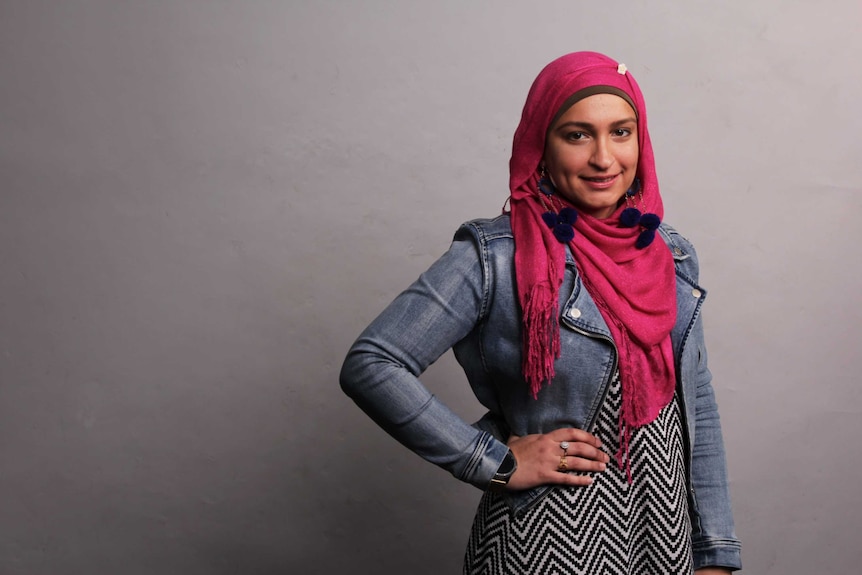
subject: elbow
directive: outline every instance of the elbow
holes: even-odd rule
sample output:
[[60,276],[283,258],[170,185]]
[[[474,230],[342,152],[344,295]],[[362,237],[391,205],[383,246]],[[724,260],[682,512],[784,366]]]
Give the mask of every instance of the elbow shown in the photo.
[[342,391],[349,397],[354,398],[358,392],[359,386],[359,379],[358,374],[360,370],[359,367],[360,362],[357,358],[357,355],[352,348],[343,362],[339,376],[339,384]]
[[358,402],[364,397],[372,393],[385,380],[387,368],[390,364],[381,357],[378,349],[358,341],[350,349],[342,365],[339,377],[339,383],[342,390],[347,396]]

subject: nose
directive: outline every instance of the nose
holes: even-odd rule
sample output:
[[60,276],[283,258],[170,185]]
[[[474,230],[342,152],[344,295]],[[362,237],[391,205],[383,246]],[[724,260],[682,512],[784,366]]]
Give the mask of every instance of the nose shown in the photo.
[[614,164],[614,158],[611,152],[609,144],[606,138],[596,138],[592,156],[591,155],[590,162],[596,168],[604,171],[609,169]]

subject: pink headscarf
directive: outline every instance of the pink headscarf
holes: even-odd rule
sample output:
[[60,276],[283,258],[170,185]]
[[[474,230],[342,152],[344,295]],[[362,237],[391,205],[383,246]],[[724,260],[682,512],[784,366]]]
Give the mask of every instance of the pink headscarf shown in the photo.
[[[559,242],[541,217],[546,210],[539,199],[538,170],[542,161],[548,129],[562,106],[573,94],[589,87],[602,86],[623,91],[636,107],[639,151],[637,173],[644,199],[637,207],[663,218],[663,209],[647,127],[646,107],[639,87],[625,67],[603,55],[592,52],[577,52],[562,57],[545,66],[531,87],[514,140],[510,168],[511,217],[516,248],[515,257],[516,280],[523,317],[523,374],[535,396],[554,376],[554,360],[560,356],[559,321],[559,291],[565,267],[565,245]],[[675,272],[672,256],[663,241],[654,241],[643,250],[634,246],[641,229],[620,227],[619,220],[624,204],[609,218],[603,220],[581,213],[574,224],[575,236],[569,243],[583,284],[596,303],[609,328],[618,351],[623,400],[620,418],[621,448],[618,457],[626,450],[632,429],[652,422],[673,397],[675,386],[674,362],[670,334],[676,318]]]

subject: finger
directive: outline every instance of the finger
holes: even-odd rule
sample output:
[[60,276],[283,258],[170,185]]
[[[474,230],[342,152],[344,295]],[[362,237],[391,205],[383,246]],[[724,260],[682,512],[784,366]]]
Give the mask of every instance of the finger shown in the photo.
[[[600,449],[601,445],[596,437],[597,444],[580,441],[572,441],[564,440],[558,443],[551,439],[552,445],[550,449],[553,453],[557,449],[562,449],[565,455],[575,456],[606,462],[610,459],[609,455]],[[547,436],[550,438],[550,434]]]
[[563,428],[552,431],[546,435],[555,441],[560,442],[564,441],[575,442],[581,442],[590,444],[596,447],[600,447],[601,443],[600,439],[594,435],[584,430],[577,428]]
[[594,482],[594,478],[590,475],[586,473],[558,472],[560,471],[557,471],[547,478],[546,483],[561,485],[576,486],[586,486],[591,484]]
[[609,455],[599,448],[587,443],[579,442],[571,443],[570,441],[568,448],[564,451],[567,455],[590,460],[594,460],[600,462],[608,462],[610,459]]
[[558,484],[573,486],[587,486],[594,483],[594,479],[590,475],[572,474],[558,474],[562,479]]
[[607,469],[607,464],[604,460],[587,459],[578,457],[566,456],[562,456],[557,465],[557,471],[562,473],[579,472],[601,472]]

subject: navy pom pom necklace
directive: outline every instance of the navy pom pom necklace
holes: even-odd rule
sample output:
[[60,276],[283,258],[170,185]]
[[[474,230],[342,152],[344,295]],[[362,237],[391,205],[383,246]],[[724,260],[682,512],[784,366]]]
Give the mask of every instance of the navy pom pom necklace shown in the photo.
[[[577,211],[570,207],[561,207],[559,200],[555,195],[556,189],[553,183],[543,171],[538,183],[538,187],[541,193],[539,198],[543,206],[547,211],[542,214],[542,218],[545,223],[559,242],[565,244],[572,240],[575,236],[574,225],[577,219],[578,215]],[[556,211],[553,205],[555,202],[558,204]]]
[[640,227],[641,231],[635,243],[636,248],[643,249],[650,245],[654,241],[656,231],[660,225],[661,221],[658,215],[653,213],[642,213],[635,205],[635,196],[637,196],[640,204],[643,205],[643,195],[639,179],[636,177],[631,187],[626,191],[625,198],[627,206],[620,214],[620,226],[627,228]]
[[[565,244],[572,240],[575,235],[574,226],[578,217],[578,213],[574,208],[563,206],[556,194],[556,188],[543,167],[538,181],[539,199],[546,211],[542,215],[542,219],[559,242]],[[636,248],[643,249],[649,246],[654,241],[656,232],[661,222],[659,216],[654,213],[643,213],[636,206],[637,202],[643,206],[643,195],[639,178],[635,178],[631,187],[625,192],[625,199],[627,206],[620,214],[619,225],[624,228],[640,227],[640,232],[635,243]]]

